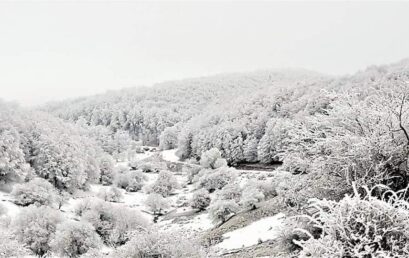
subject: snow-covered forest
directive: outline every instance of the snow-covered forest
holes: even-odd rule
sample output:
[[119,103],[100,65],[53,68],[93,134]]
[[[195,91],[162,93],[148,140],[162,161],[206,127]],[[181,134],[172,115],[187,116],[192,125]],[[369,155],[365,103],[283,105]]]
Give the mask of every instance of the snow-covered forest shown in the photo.
[[149,87],[134,87],[92,96],[54,102],[28,109],[3,100],[0,105],[0,257],[162,257],[403,257],[409,257],[409,237],[408,233],[409,207],[407,190],[409,185],[409,60],[390,65],[373,66],[349,76],[330,76],[304,70],[282,70],[227,74],[160,83]]

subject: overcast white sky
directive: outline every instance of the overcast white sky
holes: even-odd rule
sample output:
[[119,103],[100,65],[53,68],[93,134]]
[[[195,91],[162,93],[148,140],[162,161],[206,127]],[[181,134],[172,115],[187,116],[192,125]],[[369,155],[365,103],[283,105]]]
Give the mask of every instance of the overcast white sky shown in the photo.
[[0,98],[17,101],[24,105],[31,105],[64,98],[98,93],[110,89],[149,84],[166,80],[227,72],[286,67],[299,67],[332,74],[352,73],[369,65],[394,62],[409,56],[409,3],[399,2],[391,3],[311,2],[307,3],[295,2],[175,2],[149,3],[125,1],[100,2],[92,1],[7,2],[0,0]]

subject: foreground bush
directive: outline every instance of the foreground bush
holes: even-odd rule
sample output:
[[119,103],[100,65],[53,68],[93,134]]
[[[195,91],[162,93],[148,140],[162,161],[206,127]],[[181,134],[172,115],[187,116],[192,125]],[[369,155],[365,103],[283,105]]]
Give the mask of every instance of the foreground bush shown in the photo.
[[56,232],[54,237],[50,244],[53,252],[65,257],[77,257],[81,255],[86,253],[90,249],[96,248],[101,245],[101,241],[91,224],[86,222],[70,221],[72,220],[61,223],[57,227]]
[[409,229],[408,225],[409,215],[409,203],[400,199],[394,194],[386,201],[372,197],[368,194],[365,198],[360,198],[356,192],[354,197],[347,196],[339,202],[323,200],[317,200],[312,203],[312,207],[317,210],[316,214],[310,217],[316,227],[320,228],[323,231],[317,239],[312,237],[307,240],[302,240],[297,242],[303,249],[301,253],[301,257],[399,257],[409,257]]
[[258,207],[258,203],[264,200],[265,198],[264,194],[255,186],[253,185],[246,185],[248,186],[244,187],[242,197],[240,201],[240,204],[244,210],[253,210],[257,208]]
[[0,228],[0,257],[23,257],[27,256],[32,253],[28,250],[26,246],[25,246],[15,238],[11,231],[5,228]]
[[36,254],[42,256],[50,250],[50,242],[56,230],[57,224],[62,221],[60,213],[57,211],[45,206],[38,207],[34,206],[29,206],[31,207],[24,208],[13,223],[13,226],[15,230],[15,233],[19,241],[23,243]]
[[142,232],[135,234],[129,242],[123,246],[118,248],[114,255],[119,258],[140,257],[167,257],[190,258],[206,257],[203,252],[203,251],[194,238],[184,236],[183,232],[169,232],[165,233],[163,232],[152,231],[148,232]]
[[79,210],[81,210],[82,218],[91,223],[96,231],[107,244],[117,245],[121,245],[127,242],[132,233],[146,227],[147,226],[147,222],[140,213],[124,206],[114,205],[110,203],[102,201],[96,202],[91,199],[84,203]]
[[15,185],[13,189],[12,194],[15,200],[14,202],[19,205],[26,206],[33,204],[44,205],[52,205],[55,200],[56,202],[58,193],[57,192],[53,185],[46,180],[41,178],[36,178],[24,184]]
[[192,208],[197,209],[200,211],[205,210],[209,205],[211,201],[211,198],[207,190],[203,189],[200,189],[193,194],[190,205]]
[[235,201],[231,200],[218,200],[211,204],[209,208],[209,216],[214,223],[223,223],[227,221],[231,216],[235,214],[239,211],[239,207],[237,203]]

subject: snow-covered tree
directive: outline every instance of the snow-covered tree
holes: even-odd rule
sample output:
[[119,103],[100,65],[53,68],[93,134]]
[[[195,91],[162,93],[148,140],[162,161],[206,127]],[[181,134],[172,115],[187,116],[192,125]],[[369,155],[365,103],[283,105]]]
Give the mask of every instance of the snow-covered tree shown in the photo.
[[198,209],[199,211],[204,210],[210,205],[211,199],[211,198],[207,190],[203,189],[199,189],[194,193],[190,202],[190,206],[195,209]]
[[147,222],[139,212],[124,206],[119,208],[110,203],[102,201],[89,200],[81,206],[79,210],[82,218],[92,224],[96,231],[104,241],[105,243],[115,245],[121,245],[127,242],[134,231],[141,230],[147,226]]
[[179,188],[179,184],[176,177],[174,176],[172,172],[164,170],[159,173],[158,177],[154,183],[146,187],[146,191],[149,193],[156,193],[161,195],[164,197],[166,197],[173,193],[175,189]]
[[200,165],[205,168],[217,169],[218,168],[227,164],[222,161],[221,153],[218,149],[214,148],[213,148],[205,152],[201,155],[200,161]]
[[102,242],[98,235],[96,234],[95,230],[91,224],[83,221],[77,221],[67,220],[62,223],[58,224],[56,230],[55,234],[50,244],[51,249],[54,253],[62,256],[73,257],[78,257],[86,252],[91,249],[101,247]]
[[149,194],[145,202],[145,203],[153,213],[155,215],[161,215],[165,209],[169,208],[169,201],[164,198],[161,194],[154,193],[150,193],[152,194]]
[[24,179],[24,178],[29,170],[29,166],[26,162],[23,151],[20,147],[20,138],[18,133],[14,127],[5,121],[0,117],[0,181],[6,182],[13,179]]
[[244,210],[253,210],[257,208],[258,203],[264,200],[265,198],[264,194],[255,186],[249,185],[246,187],[244,187],[240,202],[240,204]]
[[201,171],[202,175],[199,180],[199,186],[206,189],[210,192],[221,189],[230,183],[232,183],[236,178],[237,177],[236,172],[234,168],[222,167],[221,168],[214,170],[205,170]]
[[19,213],[17,217],[14,221],[12,226],[19,241],[25,244],[33,252],[38,255],[43,255],[47,253],[50,249],[50,243],[54,236],[57,226],[62,220],[61,216],[59,212],[53,209],[46,206],[36,207],[38,206],[30,206],[25,208]]
[[14,198],[14,202],[19,205],[26,206],[33,204],[40,205],[48,205],[50,206],[57,202],[58,193],[54,187],[48,181],[41,178],[35,178],[27,183],[19,184],[15,185],[11,194]]
[[179,131],[177,127],[173,126],[174,127],[167,127],[160,135],[159,142],[160,140],[159,148],[163,150],[167,150],[176,148],[177,147],[178,135]]
[[110,187],[107,189],[101,189],[97,194],[98,197],[105,201],[110,202],[119,202],[122,200],[123,196],[121,190],[115,187]]
[[115,185],[120,188],[124,189],[129,192],[136,192],[142,189],[147,179],[146,175],[145,175],[140,171],[127,171],[129,172],[122,173],[118,173],[116,176],[115,181]]
[[113,183],[115,173],[114,172],[114,161],[112,157],[108,155],[104,155],[99,159],[100,177],[100,183],[104,185],[109,185]]
[[215,223],[222,223],[226,222],[228,218],[235,214],[239,211],[239,207],[237,203],[235,201],[231,200],[217,200],[209,206],[209,216],[213,221]]
[[144,257],[153,255],[158,256],[167,257],[196,258],[205,257],[206,255],[203,249],[200,245],[198,239],[193,236],[187,235],[182,231],[173,231],[159,232],[156,230],[145,232],[140,232],[134,235],[130,241],[124,245],[116,249],[114,255],[119,258],[136,257]]

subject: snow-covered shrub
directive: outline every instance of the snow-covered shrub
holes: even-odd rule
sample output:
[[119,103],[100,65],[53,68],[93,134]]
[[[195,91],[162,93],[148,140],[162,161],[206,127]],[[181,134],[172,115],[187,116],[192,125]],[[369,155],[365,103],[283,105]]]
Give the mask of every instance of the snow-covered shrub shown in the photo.
[[47,206],[43,206],[39,207],[35,206],[30,206],[22,210],[14,221],[12,225],[15,231],[15,233],[19,241],[23,243],[37,255],[43,255],[50,250],[50,242],[53,237],[56,230],[57,225],[62,221],[61,216],[59,212]]
[[265,199],[265,197],[263,193],[254,185],[248,185],[244,187],[242,195],[240,202],[240,204],[244,210],[253,210],[257,208],[257,204]]
[[97,196],[103,200],[109,202],[120,202],[123,197],[121,190],[120,190],[116,187],[110,187],[107,189],[102,189],[98,192]]
[[221,153],[217,148],[213,148],[203,153],[202,154],[200,160],[200,165],[205,168],[216,169],[227,165],[227,164],[226,160],[222,159],[221,154]]
[[165,232],[150,231],[146,232],[142,232],[135,234],[129,242],[115,250],[114,256],[119,258],[138,257],[167,257],[190,258],[195,258],[206,257],[202,249],[197,240],[193,237],[184,235],[184,232],[175,231]]
[[176,178],[171,171],[161,171],[158,176],[158,177],[154,183],[146,187],[146,192],[149,193],[156,193],[161,195],[164,197],[166,197],[173,193],[173,191],[179,187],[179,184]]
[[182,169],[182,170],[186,175],[187,173],[187,180],[188,184],[192,184],[195,180],[196,174],[197,176],[202,168],[199,166],[184,166]]
[[109,155],[104,155],[99,159],[100,175],[100,183],[104,185],[110,185],[113,183],[115,172],[114,163],[114,159]]
[[143,163],[139,165],[139,169],[143,171],[141,172],[148,173],[154,172],[154,169],[152,163],[147,162],[143,162]]
[[129,172],[118,174],[117,175],[115,181],[115,185],[120,188],[124,189],[129,192],[136,192],[142,189],[143,185],[147,178],[146,177],[142,172],[138,171],[127,171]]
[[173,127],[168,127],[164,129],[160,135],[159,140],[159,148],[162,150],[167,150],[177,148],[178,135],[179,131],[178,127],[176,126],[171,126]]
[[206,189],[210,192],[221,189],[228,184],[232,182],[237,178],[236,174],[235,169],[226,167],[224,167],[214,170],[207,170],[208,173],[205,173],[199,180],[199,186]]
[[104,202],[101,199],[93,197],[87,197],[89,198],[85,198],[76,204],[74,208],[74,211],[76,215],[81,216],[86,211],[92,210],[91,209],[95,206],[100,205]]
[[26,183],[15,185],[13,189],[12,194],[15,200],[14,202],[19,205],[26,206],[31,204],[44,205],[52,205],[56,200],[58,194],[56,190],[53,185],[46,180],[41,178],[36,178]]
[[82,218],[89,222],[93,225],[97,232],[106,243],[117,245],[121,245],[128,241],[131,233],[140,229],[146,227],[147,223],[140,213],[124,206],[123,207],[113,206],[113,204],[102,201],[101,202],[91,203],[89,208],[83,210],[82,214]]
[[271,181],[265,181],[257,180],[255,183],[256,188],[262,192],[266,200],[274,197],[278,195],[277,190],[277,184]]
[[10,230],[6,228],[0,228],[1,233],[0,236],[0,257],[25,257],[33,253],[24,245],[16,239],[16,238]]
[[211,199],[211,198],[207,190],[203,189],[200,189],[194,193],[191,200],[190,205],[192,208],[196,209],[200,210],[198,211],[204,210],[210,205]]
[[169,202],[169,201],[165,199],[162,195],[156,193],[152,193],[148,195],[148,196],[145,203],[155,215],[158,214],[162,214],[164,210],[165,210],[170,207]]
[[69,220],[62,223],[58,224],[55,234],[50,244],[51,250],[55,253],[65,257],[78,257],[83,254],[85,254],[88,250],[99,247],[101,245],[101,241],[99,237],[96,233],[94,228],[90,223],[82,221],[75,221]]
[[240,200],[242,195],[242,190],[240,186],[237,182],[233,182],[228,184],[220,190],[216,192],[216,199],[219,200],[234,200],[237,204]]
[[321,235],[317,238],[312,237],[307,240],[302,240],[297,242],[303,249],[300,254],[301,257],[409,257],[409,243],[408,226],[407,222],[409,219],[409,203],[399,198],[397,194],[389,192],[390,195],[387,200],[381,200],[371,196],[368,190],[368,194],[362,199],[356,191],[354,197],[347,196],[339,202],[324,200],[314,200],[310,206],[318,211],[310,217],[314,226],[321,229]]
[[217,200],[211,204],[209,208],[209,216],[214,223],[220,223],[218,222],[224,223],[230,217],[235,214],[239,211],[239,207],[237,203],[235,201],[231,200]]

